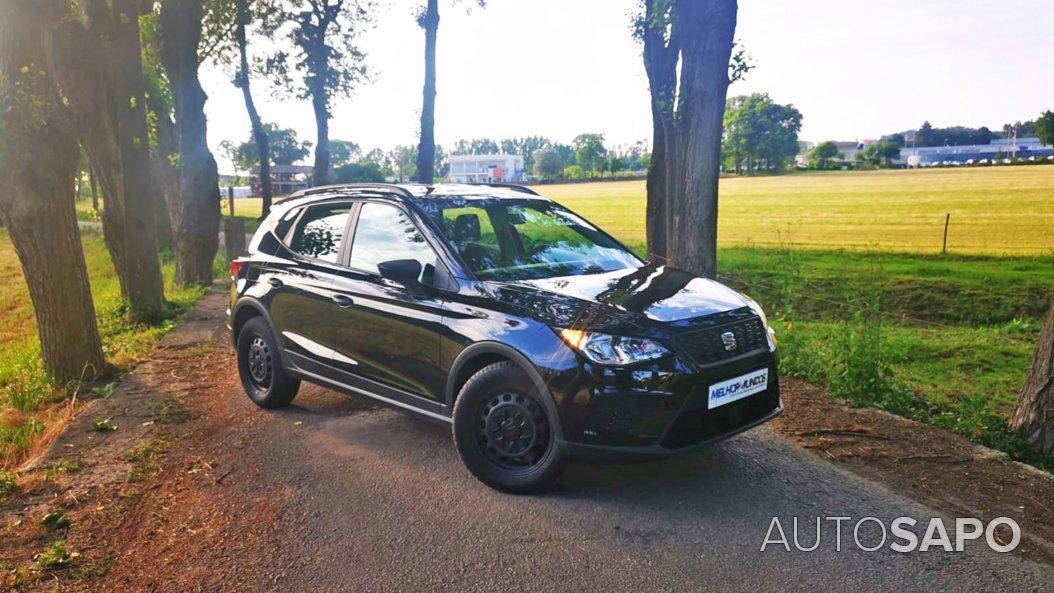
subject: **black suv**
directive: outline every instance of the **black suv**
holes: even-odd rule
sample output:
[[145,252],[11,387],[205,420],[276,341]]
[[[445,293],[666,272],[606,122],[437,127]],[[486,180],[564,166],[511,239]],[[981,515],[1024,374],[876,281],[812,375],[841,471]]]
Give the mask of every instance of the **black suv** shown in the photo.
[[589,221],[526,188],[513,186],[375,184],[326,187],[300,192],[275,207],[252,239],[248,257],[233,262],[229,323],[237,351],[240,378],[251,400],[265,409],[289,405],[303,380],[370,398],[452,427],[454,442],[464,463],[477,478],[496,489],[514,492],[538,490],[553,482],[569,458],[626,460],[659,457],[701,446],[765,422],[781,413],[774,338],[761,309],[753,300],[714,281],[644,261]]

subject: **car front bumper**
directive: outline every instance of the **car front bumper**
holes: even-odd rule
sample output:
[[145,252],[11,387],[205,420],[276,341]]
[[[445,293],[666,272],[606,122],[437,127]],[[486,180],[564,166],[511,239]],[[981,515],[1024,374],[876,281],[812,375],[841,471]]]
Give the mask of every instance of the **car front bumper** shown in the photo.
[[[783,411],[775,352],[765,351],[751,353],[704,367],[687,367],[673,359],[626,369],[597,368],[583,365],[572,382],[554,389],[561,418],[562,432],[561,447],[573,458],[598,461],[627,461],[660,458],[694,450],[735,435],[775,418]],[[710,385],[764,368],[768,369],[769,382],[765,390],[712,409],[708,408]]]

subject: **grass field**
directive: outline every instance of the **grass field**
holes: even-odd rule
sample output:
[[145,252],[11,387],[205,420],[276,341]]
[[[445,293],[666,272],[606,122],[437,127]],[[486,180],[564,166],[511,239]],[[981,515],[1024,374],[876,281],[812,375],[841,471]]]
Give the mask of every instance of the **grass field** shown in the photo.
[[[946,213],[951,215],[948,241],[949,253],[999,255],[1054,255],[1054,166],[1016,166],[1010,167],[798,173],[780,176],[725,178],[720,181],[719,243],[730,246],[791,246],[807,248],[859,249],[919,253],[940,253]],[[644,211],[645,189],[643,180],[536,186],[536,191],[573,209],[636,249],[645,243]],[[260,216],[258,199],[243,199],[236,201],[236,215],[251,218]]]
[[[6,231],[0,230],[0,325],[0,468],[18,461],[23,451],[32,444],[56,413],[55,404],[65,395],[64,391],[52,383],[43,371],[39,359],[39,346],[33,309],[18,260]],[[100,332],[107,360],[120,371],[129,367],[150,352],[161,336],[171,328],[175,316],[185,310],[204,294],[203,289],[178,289],[172,285],[173,265],[167,261],[163,268],[166,296],[171,305],[168,319],[157,325],[130,323],[124,316],[119,284],[101,235],[88,233],[82,237]]]
[[[1054,166],[1021,166],[1017,167],[870,171],[866,172],[822,172],[750,178],[725,178],[720,181],[719,243],[723,245],[792,246],[812,248],[836,248],[928,253],[940,253],[945,215],[951,214],[948,243],[950,253],[1003,255],[1054,254]],[[590,219],[633,246],[644,244],[644,181],[542,186],[536,189]]]

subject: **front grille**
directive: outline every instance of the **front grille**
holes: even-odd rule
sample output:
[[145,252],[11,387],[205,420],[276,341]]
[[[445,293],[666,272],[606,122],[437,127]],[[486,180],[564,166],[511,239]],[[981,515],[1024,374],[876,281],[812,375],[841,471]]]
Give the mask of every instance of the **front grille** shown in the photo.
[[[683,334],[676,339],[678,346],[698,364],[705,365],[720,361],[767,346],[766,330],[760,318],[754,317],[720,326]],[[725,334],[732,334],[732,338],[726,340]]]
[[[779,392],[777,384],[772,384],[767,390],[711,410],[703,409],[682,411],[664,436],[661,443],[664,447],[675,449],[695,444],[714,438],[760,419],[775,410],[779,404]],[[699,397],[706,396],[706,388],[700,388]]]

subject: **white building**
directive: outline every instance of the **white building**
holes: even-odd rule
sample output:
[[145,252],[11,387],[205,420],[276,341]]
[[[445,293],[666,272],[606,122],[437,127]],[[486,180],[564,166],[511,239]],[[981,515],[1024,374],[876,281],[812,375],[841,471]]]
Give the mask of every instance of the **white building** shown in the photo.
[[447,181],[454,183],[484,183],[507,182],[514,183],[522,180],[524,173],[524,158],[518,155],[496,154],[494,155],[453,155],[449,157],[450,167]]

